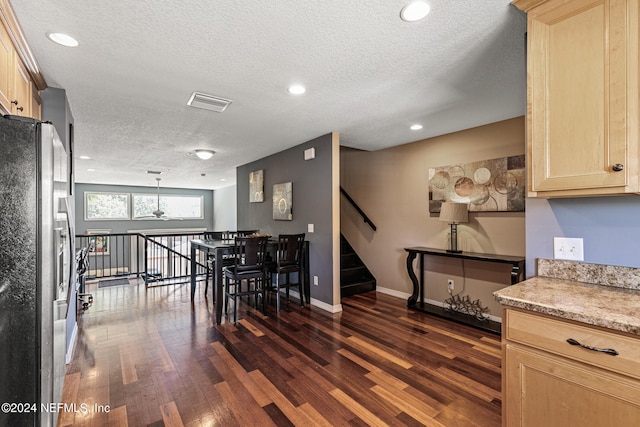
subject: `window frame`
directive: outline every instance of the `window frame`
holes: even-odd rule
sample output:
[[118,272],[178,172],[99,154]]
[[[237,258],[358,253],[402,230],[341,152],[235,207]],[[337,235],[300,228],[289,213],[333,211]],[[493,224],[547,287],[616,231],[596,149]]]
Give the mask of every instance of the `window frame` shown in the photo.
[[[130,193],[124,192],[117,192],[95,191],[84,191],[84,221],[112,221],[131,220],[131,197]],[[126,200],[126,217],[88,217],[89,205],[89,195],[110,195],[125,196]]]
[[[176,216],[171,216],[170,219],[193,220],[204,220],[204,195],[193,195],[181,193],[176,193],[166,194],[160,193],[161,205],[163,198],[167,199],[180,198],[190,198],[197,199],[199,203],[199,208],[200,212],[199,216],[190,217]],[[163,218],[143,217],[136,216],[135,209],[135,201],[136,197],[153,197],[155,201],[155,205],[157,209],[157,203],[158,193],[131,193],[131,202],[130,206],[131,214],[131,220],[135,221],[156,220],[163,220]]]

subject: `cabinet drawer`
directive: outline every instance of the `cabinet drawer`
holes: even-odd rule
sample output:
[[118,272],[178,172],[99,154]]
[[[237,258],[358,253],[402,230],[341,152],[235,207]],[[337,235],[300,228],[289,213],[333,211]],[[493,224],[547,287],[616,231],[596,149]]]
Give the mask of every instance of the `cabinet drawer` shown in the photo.
[[[558,319],[541,316],[536,314],[508,309],[506,313],[506,339],[515,342],[530,346],[616,372],[628,375],[640,379],[640,337],[636,338],[602,330],[586,325],[575,324]],[[619,354],[615,356],[604,353],[586,349],[576,345],[571,345],[566,341],[571,338],[582,344],[603,349],[615,349]]]

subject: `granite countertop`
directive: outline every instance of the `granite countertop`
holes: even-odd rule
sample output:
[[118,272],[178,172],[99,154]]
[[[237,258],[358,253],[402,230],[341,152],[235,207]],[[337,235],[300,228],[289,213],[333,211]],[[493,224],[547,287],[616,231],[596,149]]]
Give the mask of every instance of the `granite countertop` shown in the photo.
[[640,290],[623,288],[587,283],[564,279],[544,277],[538,276],[494,292],[497,301],[504,305],[555,316],[562,318],[633,334],[640,335]]

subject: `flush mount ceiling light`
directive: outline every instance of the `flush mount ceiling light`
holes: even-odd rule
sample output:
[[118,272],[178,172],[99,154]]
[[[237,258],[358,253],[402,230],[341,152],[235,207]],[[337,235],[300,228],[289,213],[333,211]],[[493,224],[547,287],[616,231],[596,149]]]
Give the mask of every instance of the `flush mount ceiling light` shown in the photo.
[[413,22],[418,21],[426,17],[430,11],[430,6],[426,3],[422,1],[416,1],[407,5],[401,10],[400,15],[401,19],[408,22]]
[[306,92],[306,88],[303,86],[299,84],[294,84],[288,88],[288,92],[291,94],[296,95],[300,95],[305,93]]
[[78,41],[72,37],[66,34],[62,33],[48,33],[47,35],[50,40],[58,44],[68,47],[75,47],[79,45]]
[[415,124],[411,126],[410,129],[415,131],[416,130],[420,130],[424,127],[423,126],[419,124]]
[[196,150],[195,151],[196,155],[201,159],[206,160],[210,159],[213,156],[214,152],[215,151],[202,149],[198,149]]

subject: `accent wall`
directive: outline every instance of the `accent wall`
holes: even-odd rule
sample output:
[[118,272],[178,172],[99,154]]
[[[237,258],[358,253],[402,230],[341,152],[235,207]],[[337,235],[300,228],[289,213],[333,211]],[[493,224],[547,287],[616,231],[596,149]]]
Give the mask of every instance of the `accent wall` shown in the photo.
[[[310,243],[309,255],[310,277],[318,276],[318,285],[310,285],[312,304],[332,312],[341,311],[339,289],[339,204],[338,200],[339,188],[339,136],[333,133],[322,136],[289,149],[241,166],[237,168],[237,229],[257,229],[262,233],[274,235],[285,234],[306,233],[306,238]],[[273,185],[278,184],[292,182],[292,220],[273,220]],[[264,202],[250,202],[249,173],[262,169],[264,177]],[[314,148],[315,158],[305,161],[305,150]],[[313,225],[314,231],[308,232],[309,223]]]

